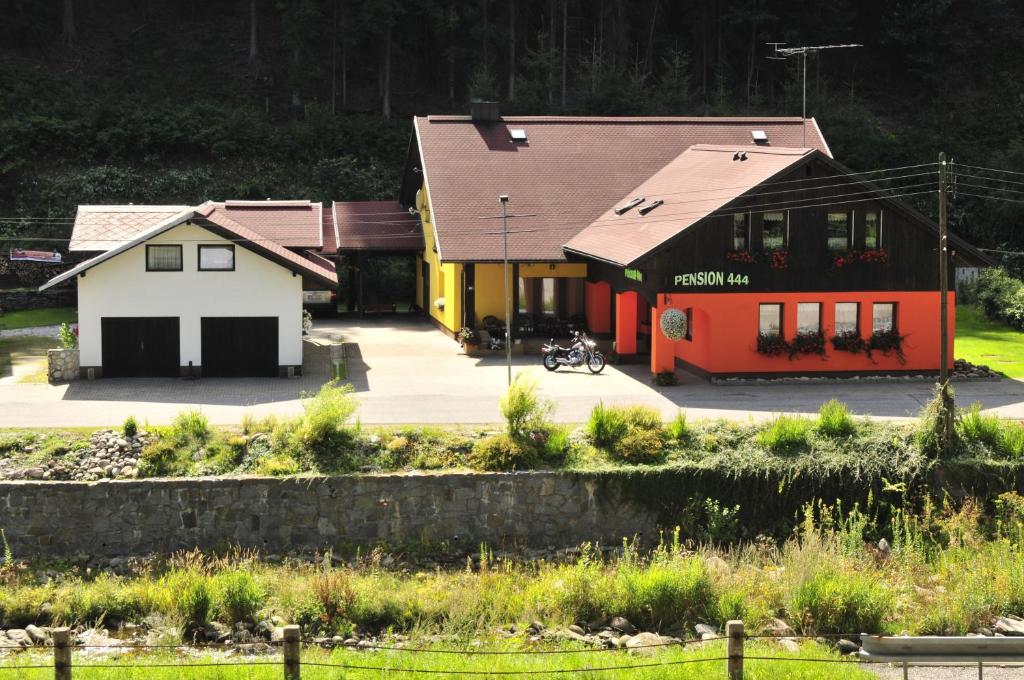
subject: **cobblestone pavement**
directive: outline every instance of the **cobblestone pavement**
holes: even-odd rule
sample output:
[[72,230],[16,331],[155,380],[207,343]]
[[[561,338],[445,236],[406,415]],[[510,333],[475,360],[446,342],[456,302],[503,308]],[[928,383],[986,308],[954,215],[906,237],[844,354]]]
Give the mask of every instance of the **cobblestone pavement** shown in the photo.
[[[310,335],[314,342],[341,335],[347,346],[349,377],[362,402],[359,415],[363,423],[492,423],[501,420],[497,402],[507,383],[504,357],[467,358],[452,340],[422,320],[391,316],[364,320],[320,320]],[[716,417],[766,419],[779,412],[810,413],[833,396],[847,403],[854,413],[883,417],[914,417],[931,395],[930,382],[888,382],[714,385],[696,377],[684,376],[683,385],[655,388],[644,365],[608,366],[601,375],[563,369],[550,373],[544,370],[537,356],[514,357],[513,372],[526,371],[539,380],[543,394],[557,402],[556,419],[567,422],[583,422],[596,402],[652,404],[668,418],[683,407],[692,418]],[[300,414],[302,392],[316,390],[331,375],[327,348],[308,344],[306,375],[293,379],[109,379],[58,386],[36,385],[0,385],[0,426],[103,426],[120,424],[128,414],[155,424],[166,423],[184,408],[200,407],[213,423],[238,423],[243,415]],[[957,400],[964,405],[977,401],[1003,416],[1024,419],[1024,382],[1003,380],[957,383]]]

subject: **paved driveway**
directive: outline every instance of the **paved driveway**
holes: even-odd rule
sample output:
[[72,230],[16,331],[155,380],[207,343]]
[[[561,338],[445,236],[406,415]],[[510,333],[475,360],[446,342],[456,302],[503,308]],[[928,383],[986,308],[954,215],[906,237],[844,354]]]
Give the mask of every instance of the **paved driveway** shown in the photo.
[[[503,356],[476,358],[463,356],[454,342],[423,321],[401,317],[319,322],[312,334],[313,342],[340,334],[349,345],[349,376],[362,402],[360,417],[363,423],[492,423],[501,420],[497,402],[505,388],[506,372]],[[166,423],[183,408],[201,408],[213,423],[237,424],[244,414],[300,414],[300,393],[317,389],[330,374],[325,349],[309,345],[304,378],[289,379],[107,379],[61,386],[33,385],[0,385],[0,426],[97,426],[118,424],[130,414],[154,424]],[[610,366],[600,375],[562,369],[550,374],[541,367],[538,356],[514,357],[514,371],[526,371],[538,378],[544,395],[557,401],[556,419],[568,422],[582,422],[596,402],[653,404],[667,417],[684,407],[691,417],[769,418],[775,412],[810,413],[832,396],[843,400],[857,413],[883,417],[915,416],[930,396],[931,384],[900,382],[882,383],[713,385],[695,378],[686,378],[682,386],[654,388],[644,366]],[[960,404],[978,401],[1007,417],[1024,418],[1024,382],[1005,380],[994,382],[967,382],[956,384]]]

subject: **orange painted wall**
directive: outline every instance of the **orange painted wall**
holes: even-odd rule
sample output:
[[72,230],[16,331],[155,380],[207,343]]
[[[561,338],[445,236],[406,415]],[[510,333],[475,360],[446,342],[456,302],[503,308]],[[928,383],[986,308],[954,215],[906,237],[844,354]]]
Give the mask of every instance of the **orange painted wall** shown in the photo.
[[[667,294],[668,305],[680,309],[693,308],[692,341],[683,340],[673,343],[676,356],[710,373],[721,374],[776,372],[785,373],[810,373],[939,370],[939,294],[933,291],[913,292],[876,291],[847,293],[791,293]],[[856,354],[833,350],[828,340],[834,333],[834,305],[838,302],[860,302],[859,316],[861,337],[869,337],[872,326],[872,303],[877,302],[896,302],[896,328],[905,338],[903,347],[906,363],[901,365],[895,355],[885,356],[876,352],[872,360],[862,353]],[[821,321],[826,340],[826,358],[816,355],[799,355],[792,360],[785,357],[766,357],[756,352],[759,303],[783,303],[783,334],[791,340],[796,332],[797,304],[801,302],[821,302]],[[955,293],[949,292],[949,322],[950,366],[952,366],[955,323]],[[659,306],[664,307],[665,295],[658,294]],[[655,323],[655,335],[661,336]]]
[[602,282],[587,282],[585,288],[585,306],[587,321],[590,331],[594,333],[609,333],[611,329],[611,287],[609,283],[601,281]]
[[[660,303],[660,306],[651,308],[651,326],[652,330],[651,341],[651,372],[655,374],[662,372],[675,371],[675,342],[666,337],[660,330],[660,315],[669,307]],[[659,296],[659,304],[664,297]]]
[[634,291],[627,291],[622,293],[617,293],[615,297],[616,311],[615,330],[616,352],[621,355],[635,354],[637,350],[637,339],[638,321],[637,317],[638,307],[638,294]]

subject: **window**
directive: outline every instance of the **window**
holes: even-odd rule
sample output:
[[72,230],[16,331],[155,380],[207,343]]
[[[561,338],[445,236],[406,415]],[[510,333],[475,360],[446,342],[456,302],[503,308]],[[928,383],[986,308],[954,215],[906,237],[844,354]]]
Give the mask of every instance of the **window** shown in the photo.
[[235,267],[235,253],[233,245],[198,245],[198,269],[201,271],[233,271]]
[[782,334],[782,304],[776,303],[759,304],[759,332],[761,335],[778,336]]
[[842,251],[850,248],[850,215],[846,212],[829,212],[827,215],[827,237],[828,249],[831,251]]
[[815,334],[820,332],[821,328],[821,315],[820,311],[821,307],[820,303],[798,303],[797,310],[797,334]]
[[775,250],[784,249],[787,244],[787,213],[783,212],[770,212],[763,215],[763,246],[764,250]]
[[864,235],[865,243],[864,245],[865,249],[876,249],[881,247],[881,211],[867,211],[865,215]]
[[733,216],[733,250],[738,251],[748,250],[748,238],[749,234],[748,213],[735,213]]
[[146,271],[182,271],[182,245],[146,245]]
[[556,289],[556,282],[554,278],[543,278],[541,281],[541,313],[546,316],[556,316],[557,312]]
[[533,302],[532,298],[533,288],[533,279],[528,279],[520,277],[518,281],[518,312],[525,314],[533,314]]
[[859,303],[853,302],[841,302],[835,304],[835,331],[836,335],[842,335],[859,333]]
[[873,333],[883,333],[892,332],[896,329],[895,318],[895,303],[874,303],[873,308]]

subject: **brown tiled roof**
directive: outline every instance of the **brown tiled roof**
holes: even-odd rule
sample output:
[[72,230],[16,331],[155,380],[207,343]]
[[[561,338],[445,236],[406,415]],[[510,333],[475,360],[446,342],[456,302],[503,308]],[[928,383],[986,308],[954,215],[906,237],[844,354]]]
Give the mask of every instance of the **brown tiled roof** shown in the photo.
[[[625,266],[631,264],[687,228],[813,153],[811,149],[696,145],[681,154],[652,176],[633,189],[623,194],[594,221],[565,244],[566,250]],[[613,210],[635,197],[644,197],[644,206],[657,199],[665,202],[644,215],[639,215],[639,205],[618,216]],[[745,152],[747,160],[733,160],[737,151]]]
[[121,243],[129,241],[139,233],[185,210],[189,206],[179,205],[83,205],[78,207],[69,247],[69,251],[104,251],[112,249]]
[[[502,258],[501,219],[479,219],[501,215],[498,195],[509,194],[509,213],[537,215],[510,219],[510,256],[517,260],[555,261],[564,259],[562,246],[604,213],[612,202],[628,193],[695,144],[752,145],[752,130],[766,131],[769,148],[803,146],[804,125],[808,147],[830,152],[813,119],[805,122],[798,118],[646,118],[506,117],[497,122],[476,124],[466,116],[432,116],[413,119],[442,260],[451,261],[494,261]],[[511,142],[509,130],[517,128],[526,131],[527,142]]]
[[305,201],[229,201],[214,204],[214,215],[223,215],[235,222],[248,228],[265,238],[275,241],[284,247],[309,248],[319,248],[322,244],[322,204]]
[[419,251],[424,249],[422,226],[418,216],[411,214],[397,201],[354,201],[350,202],[334,202],[333,209],[337,227],[340,250],[388,250]]
[[322,236],[323,246],[321,253],[327,255],[333,255],[337,253],[338,232],[335,222],[333,206],[323,210],[322,218],[323,222],[322,231]]

